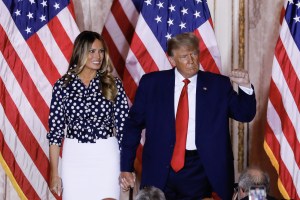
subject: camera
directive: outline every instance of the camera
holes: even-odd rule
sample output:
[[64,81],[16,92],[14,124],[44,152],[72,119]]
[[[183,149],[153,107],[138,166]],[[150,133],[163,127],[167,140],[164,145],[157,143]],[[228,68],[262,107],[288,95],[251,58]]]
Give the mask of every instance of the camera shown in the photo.
[[256,185],[258,186],[251,186],[249,189],[249,196],[248,194],[249,200],[266,200],[266,195],[267,197],[266,191],[266,187],[261,185]]

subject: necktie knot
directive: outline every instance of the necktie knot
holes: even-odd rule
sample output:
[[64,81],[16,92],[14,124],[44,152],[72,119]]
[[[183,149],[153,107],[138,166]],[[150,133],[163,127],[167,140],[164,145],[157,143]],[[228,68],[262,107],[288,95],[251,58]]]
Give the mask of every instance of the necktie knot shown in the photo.
[[189,84],[190,82],[190,80],[188,79],[184,79],[183,81],[185,85],[185,86]]

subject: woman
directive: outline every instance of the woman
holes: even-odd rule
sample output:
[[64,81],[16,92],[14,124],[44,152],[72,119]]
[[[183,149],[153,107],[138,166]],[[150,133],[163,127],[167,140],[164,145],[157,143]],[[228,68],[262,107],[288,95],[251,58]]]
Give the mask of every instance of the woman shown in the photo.
[[[49,119],[49,132],[47,135],[50,145],[50,190],[60,196],[62,192],[63,200],[90,199],[118,199],[120,189],[118,183],[118,177],[120,172],[119,161],[119,143],[121,142],[123,125],[129,109],[127,99],[121,81],[111,75],[113,69],[106,44],[103,39],[97,32],[85,31],[78,35],[74,43],[74,48],[67,73],[54,84]],[[62,178],[59,177],[58,166],[60,149],[63,138],[62,173]]]

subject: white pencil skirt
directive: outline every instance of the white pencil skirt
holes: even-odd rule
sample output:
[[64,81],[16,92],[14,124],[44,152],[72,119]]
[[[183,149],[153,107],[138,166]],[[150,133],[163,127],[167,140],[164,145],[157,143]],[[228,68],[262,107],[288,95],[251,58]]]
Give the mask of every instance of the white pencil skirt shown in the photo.
[[63,200],[81,200],[85,199],[92,200],[99,200],[105,198],[110,198],[119,199],[120,191],[120,187],[118,182],[118,178],[120,171],[120,157],[119,146],[116,137],[112,137],[107,139],[98,139],[96,143],[80,143],[75,139],[70,139],[66,138],[63,145],[62,168],[63,196]]

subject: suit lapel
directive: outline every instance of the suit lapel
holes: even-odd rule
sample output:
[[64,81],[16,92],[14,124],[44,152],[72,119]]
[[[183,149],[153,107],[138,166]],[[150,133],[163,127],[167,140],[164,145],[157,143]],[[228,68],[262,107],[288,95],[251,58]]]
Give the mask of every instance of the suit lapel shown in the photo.
[[167,118],[162,120],[169,124],[168,125],[168,126],[170,141],[175,142],[175,120],[174,101],[174,97],[175,79],[175,73],[174,68],[165,73],[168,75],[164,76],[164,81],[162,82],[166,83],[162,86],[161,87],[160,91],[162,95],[163,99],[162,97],[163,104],[161,105],[163,106],[161,110],[164,112],[161,116],[165,116],[165,118]]
[[205,77],[204,72],[200,71],[198,73],[197,79],[196,98],[196,131],[195,129],[196,135],[196,139],[197,141],[197,137],[204,129],[204,122],[203,124],[205,113],[207,113],[205,102],[209,101],[208,100],[208,91],[209,89],[207,85],[207,81],[205,81]]
[[166,85],[162,87],[162,92],[164,96],[163,100],[164,99],[165,100],[164,104],[167,111],[170,115],[171,116],[169,116],[172,121],[175,121],[174,103],[174,96],[175,78],[175,74],[174,67],[171,71],[170,69],[170,73],[167,74],[166,81]]

